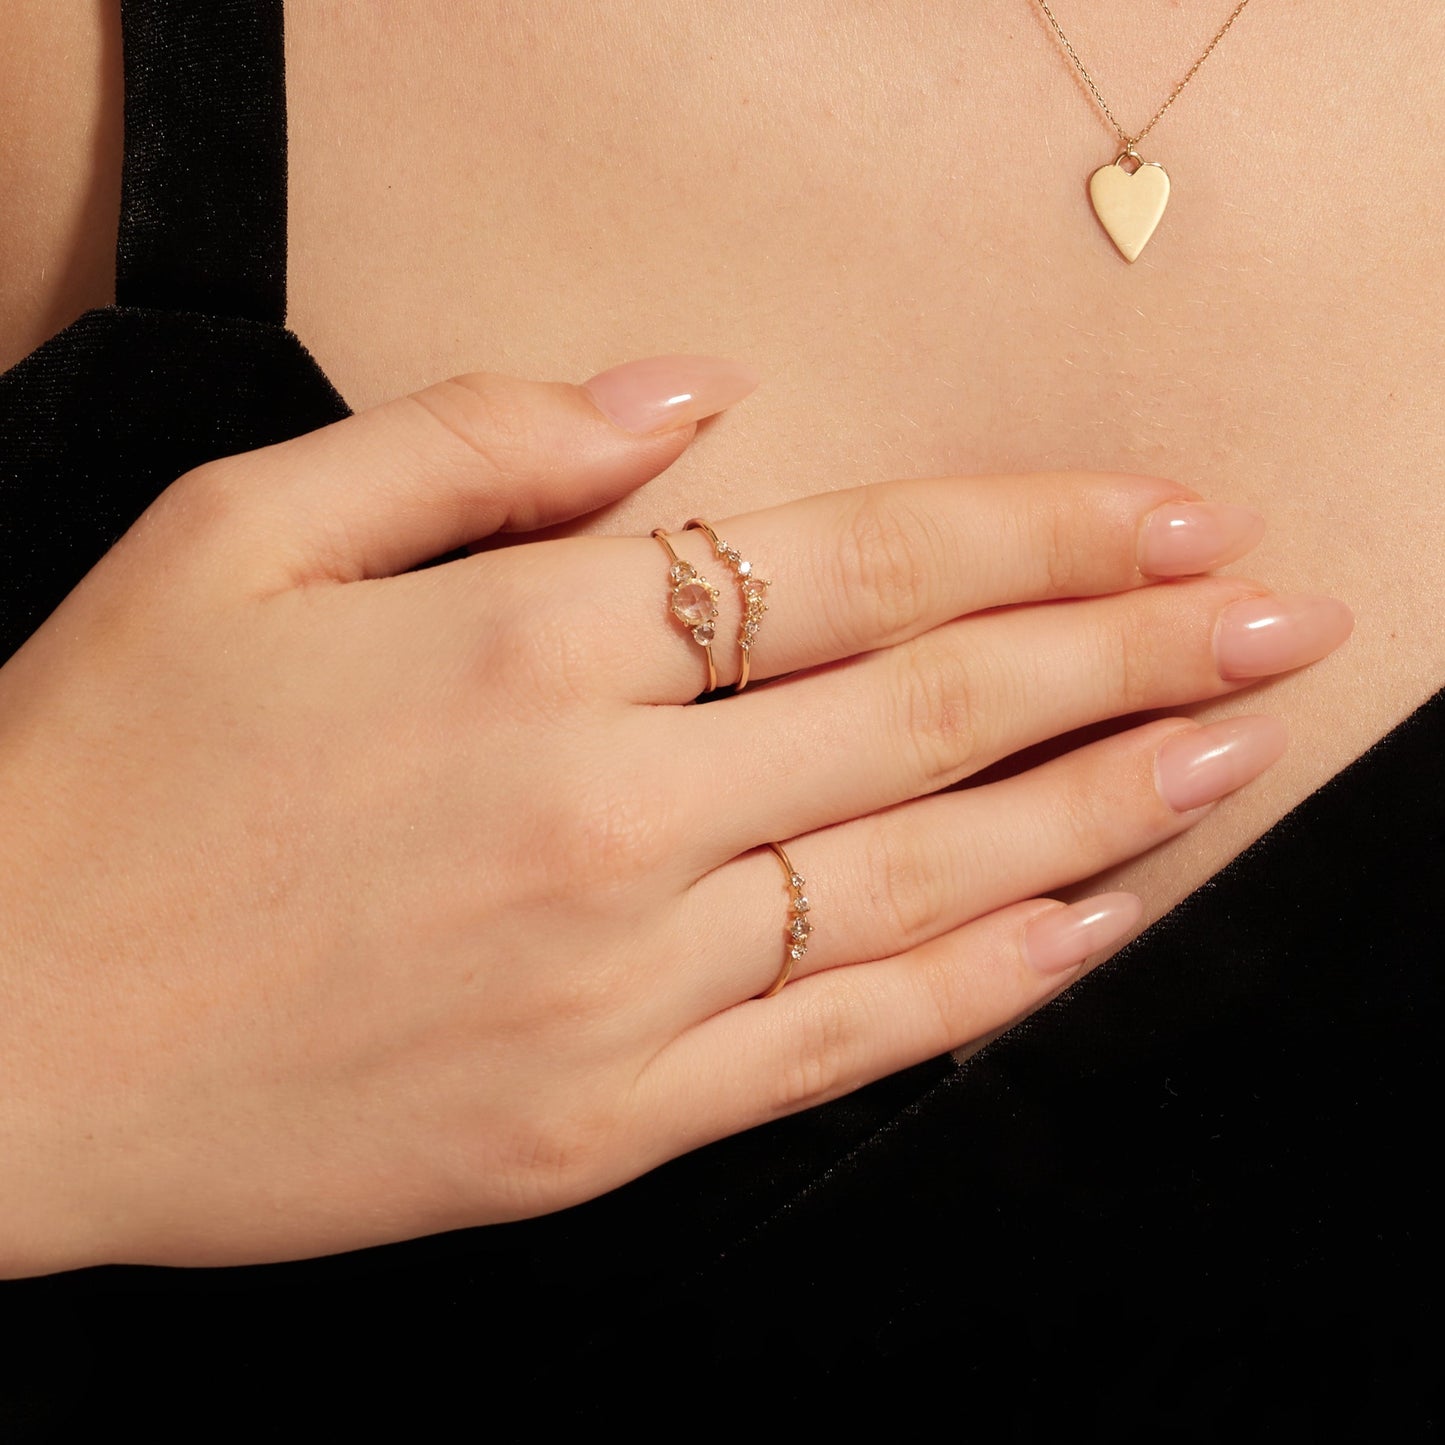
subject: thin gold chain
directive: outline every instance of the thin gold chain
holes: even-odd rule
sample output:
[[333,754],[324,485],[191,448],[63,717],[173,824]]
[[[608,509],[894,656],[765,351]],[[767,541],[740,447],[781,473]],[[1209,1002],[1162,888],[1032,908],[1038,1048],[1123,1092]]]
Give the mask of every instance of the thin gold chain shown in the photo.
[[1045,0],[1037,0],[1064,49],[1078,70],[1103,113],[1114,127],[1127,150],[1144,138],[1179,96],[1248,4],[1250,0],[1241,0],[1198,58],[1148,122],[1137,134],[1130,136],[1116,119]]

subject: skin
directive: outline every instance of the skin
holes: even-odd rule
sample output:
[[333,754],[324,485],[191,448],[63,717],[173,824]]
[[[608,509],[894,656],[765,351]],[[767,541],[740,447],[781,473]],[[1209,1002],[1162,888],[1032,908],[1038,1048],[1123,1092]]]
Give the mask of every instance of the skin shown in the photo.
[[[1437,100],[1445,13],[1401,0],[1374,5],[1252,4],[1141,149],[1170,168],[1175,194],[1160,231],[1133,267],[1119,260],[1088,209],[1086,178],[1116,147],[1028,0],[866,9],[820,0],[785,7],[640,0],[610,14],[602,67],[596,22],[565,0],[517,7],[417,0],[401,22],[385,5],[293,0],[287,7],[291,134],[290,321],[356,407],[480,365],[519,375],[579,378],[628,358],[683,350],[739,357],[764,380],[735,424],[717,428],[644,494],[587,525],[627,533],[888,477],[1093,466],[1160,474],[1266,514],[1271,530],[1249,565],[1282,591],[1332,590],[1361,618],[1347,658],[1260,690],[1256,705],[1285,717],[1295,742],[1287,759],[1224,816],[1112,878],[1162,913],[1423,701],[1445,678],[1445,633],[1421,623],[1445,589],[1439,520],[1420,505],[1445,468],[1438,329],[1421,320],[1445,312],[1445,242],[1426,201],[1445,192],[1445,120]],[[0,364],[17,359],[84,306],[105,303],[118,190],[119,45],[100,22],[113,8],[13,0],[0,70],[0,150],[12,204],[0,249]],[[1058,12],[1116,111],[1134,124],[1161,100],[1223,18],[1175,3]]]
[[[1288,759],[1243,797],[1160,848],[1158,826],[1112,856],[1096,841],[1075,876],[1132,889],[1158,915],[1421,701],[1445,676],[1445,638],[1418,623],[1422,597],[1445,595],[1445,548],[1417,501],[1445,460],[1438,404],[1439,337],[1418,319],[1445,310],[1445,255],[1419,201],[1445,184],[1435,88],[1443,18],[1405,3],[1372,9],[1369,25],[1345,7],[1252,6],[1142,150],[1169,166],[1177,192],[1158,236],[1133,268],[1118,260],[1087,209],[1085,178],[1114,152],[1033,11],[1002,3],[967,12],[796,6],[762,24],[747,7],[636,4],[612,19],[605,67],[596,65],[598,33],[569,7],[410,6],[404,29],[374,7],[297,2],[288,8],[292,111],[291,321],[354,405],[365,405],[478,362],[527,375],[581,376],[632,356],[689,349],[742,357],[765,379],[755,398],[702,436],[661,479],[586,525],[631,536],[699,512],[718,518],[817,492],[898,476],[1047,471],[1069,465],[1151,473],[1267,512],[1272,532],[1249,565],[1283,591],[1330,588],[1353,601],[1364,622],[1347,655],[1263,689],[1248,704],[1284,715],[1296,743]],[[15,360],[70,315],[107,299],[105,230],[115,211],[116,55],[97,17],[21,1],[0,80],[5,163],[18,200],[0,259],[0,338]],[[1199,17],[1173,6],[1104,25],[1061,14],[1111,98],[1153,97],[1200,49]],[[796,587],[780,539],[756,559]],[[1021,995],[991,1024],[973,1017],[958,1044],[1031,1006]],[[1348,107],[1337,105],[1340,66],[1353,76]],[[1368,186],[1371,175],[1409,175],[1411,185]],[[875,135],[907,140],[880,154]],[[628,1156],[645,1168],[656,1142]],[[439,1223],[425,1208],[407,1226]]]
[[[1138,566],[1151,515],[1190,496],[1175,484],[1111,473],[903,482],[821,496],[725,521],[738,545],[776,555],[802,587],[773,610],[756,690],[697,708],[698,648],[675,632],[658,638],[658,552],[651,538],[566,538],[502,547],[417,573],[412,565],[491,532],[540,529],[635,489],[687,446],[692,426],[641,437],[618,430],[578,389],[473,375],[281,445],[207,465],[174,483],[0,672],[0,779],[12,821],[0,850],[0,1149],[7,1161],[0,1268],[14,1275],[115,1259],[198,1265],[289,1258],[545,1212],[590,1197],[699,1144],[812,1104],[1003,1027],[1076,977],[1089,953],[1138,922],[1136,898],[1104,900],[1111,926],[1056,941],[1064,907],[1032,895],[1138,853],[1196,822],[1160,794],[1155,759],[1190,723],[1150,724],[969,793],[940,793],[1022,749],[1094,722],[1236,690],[1221,638],[1261,589],[1226,578],[1151,581]],[[766,840],[786,837],[829,901],[827,945],[806,953],[777,997],[760,999],[778,970],[780,919],[752,906],[778,886]],[[597,638],[578,637],[576,589],[596,600]]]

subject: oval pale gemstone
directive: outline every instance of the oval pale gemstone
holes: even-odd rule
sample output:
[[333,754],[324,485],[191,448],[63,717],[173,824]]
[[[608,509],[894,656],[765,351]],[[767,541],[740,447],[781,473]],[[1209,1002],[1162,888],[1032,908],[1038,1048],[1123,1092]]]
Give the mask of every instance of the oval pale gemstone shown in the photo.
[[673,594],[672,610],[687,626],[696,626],[716,615],[716,608],[709,589],[697,581],[689,581],[677,587]]

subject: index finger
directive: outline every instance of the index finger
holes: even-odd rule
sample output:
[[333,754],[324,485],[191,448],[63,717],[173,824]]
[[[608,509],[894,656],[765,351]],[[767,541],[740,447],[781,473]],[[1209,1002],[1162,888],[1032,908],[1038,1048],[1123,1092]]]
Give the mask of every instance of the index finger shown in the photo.
[[[1263,536],[1264,520],[1249,508],[1201,500],[1189,489],[1168,480],[1120,473],[1056,472],[906,480],[817,495],[714,523],[718,549],[701,530],[670,533],[671,546],[718,590],[714,645],[720,683],[735,683],[741,671],[739,643],[749,643],[751,680],[760,680],[896,644],[956,618],[993,607],[1121,592],[1159,579],[1203,573],[1246,554]],[[644,564],[627,574],[636,601],[611,635],[626,663],[627,689],[637,701],[683,701],[700,691],[699,650],[686,628],[665,617],[666,561],[659,552],[655,573]],[[764,607],[745,611],[748,593],[761,597]],[[671,638],[659,636],[659,620],[670,624]]]

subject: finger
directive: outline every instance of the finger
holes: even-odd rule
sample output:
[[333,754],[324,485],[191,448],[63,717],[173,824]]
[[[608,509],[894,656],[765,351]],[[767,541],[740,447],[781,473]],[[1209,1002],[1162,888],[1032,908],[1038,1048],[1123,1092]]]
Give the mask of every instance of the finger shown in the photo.
[[753,1000],[707,1019],[658,1055],[638,1083],[649,1107],[670,1121],[675,1153],[835,1098],[871,1081],[949,1051],[1036,1008],[1078,976],[1088,955],[1118,945],[1140,922],[1143,904],[1131,894],[1113,893],[1068,907],[1036,900],[1011,906],[889,959],[823,971],[789,985],[773,998]]
[[905,644],[745,694],[712,707],[671,710],[676,755],[708,758],[711,795],[719,801],[708,837],[718,862],[768,838],[792,836],[949,786],[1022,749],[1102,720],[1213,698],[1237,689],[1254,677],[1302,666],[1325,655],[1349,636],[1350,609],[1329,598],[1274,598],[1246,581],[1203,579],[1102,598],[1003,610],[945,625]]
[[270,448],[209,464],[188,475],[167,494],[167,509],[195,517],[217,545],[243,546],[251,565],[290,583],[326,578],[344,581],[395,574],[498,531],[525,531],[575,517],[631,491],[668,466],[689,445],[697,420],[733,404],[754,388],[754,379],[734,363],[702,357],[663,357],[616,368],[581,386],[525,381],[489,373],[456,377]]
[[[1005,780],[925,798],[787,841],[786,853],[804,881],[807,925],[791,976],[799,979],[821,969],[893,956],[1017,900],[1070,886],[1145,852],[1199,822],[1217,801],[1256,777],[1283,755],[1285,728],[1276,718],[1245,715],[1202,726],[1181,718],[1155,722],[1083,747]],[[705,876],[690,893],[690,937],[728,939],[728,964],[699,980],[698,1017],[764,991],[798,943],[791,939],[792,902],[772,853],[760,849]]]
[[[1159,578],[1203,572],[1238,558],[1259,542],[1264,521],[1250,509],[1201,501],[1173,481],[1114,473],[1045,473],[900,481],[815,496],[718,523],[719,557],[702,531],[674,532],[671,545],[721,592],[714,648],[724,682],[739,676],[740,642],[750,641],[751,676],[758,680],[903,641],[953,618],[999,605],[1120,592]],[[655,626],[659,571],[638,551],[639,564],[624,570],[634,596],[626,624],[612,636],[617,654],[641,660],[632,672],[637,701],[680,700],[696,693],[697,662],[685,633],[675,625],[672,646],[660,646]],[[746,587],[757,591],[766,607],[751,638],[740,637]]]

